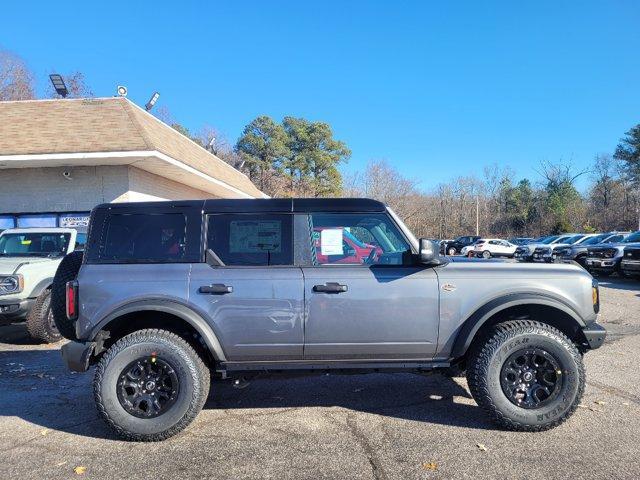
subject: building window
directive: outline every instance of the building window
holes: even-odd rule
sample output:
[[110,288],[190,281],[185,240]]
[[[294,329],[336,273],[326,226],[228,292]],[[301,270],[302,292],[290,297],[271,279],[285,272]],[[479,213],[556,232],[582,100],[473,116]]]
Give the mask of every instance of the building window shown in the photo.
[[44,228],[53,227],[57,227],[57,214],[30,214],[28,215],[22,215],[18,216],[17,220],[17,224],[18,228],[22,228],[39,227]]

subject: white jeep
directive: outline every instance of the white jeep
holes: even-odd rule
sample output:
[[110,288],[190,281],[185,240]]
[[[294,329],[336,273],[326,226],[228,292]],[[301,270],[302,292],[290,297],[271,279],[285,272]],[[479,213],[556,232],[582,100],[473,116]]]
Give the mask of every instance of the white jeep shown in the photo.
[[46,342],[56,342],[62,338],[55,325],[50,306],[50,288],[59,263],[65,255],[83,246],[87,235],[68,228],[25,228],[4,230],[0,235],[0,325],[26,320],[29,333],[35,339]]

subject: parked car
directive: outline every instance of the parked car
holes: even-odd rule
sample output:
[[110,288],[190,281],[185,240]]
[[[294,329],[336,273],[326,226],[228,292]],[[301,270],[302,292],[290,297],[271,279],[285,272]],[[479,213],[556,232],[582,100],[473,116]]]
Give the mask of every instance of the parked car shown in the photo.
[[535,248],[532,258],[534,262],[540,262],[551,263],[555,261],[558,254],[556,249],[560,248],[569,247],[573,245],[578,245],[590,238],[596,236],[596,234],[576,234],[557,241],[548,245],[540,245]]
[[562,261],[563,262],[574,261],[581,265],[584,269],[587,256],[588,247],[603,244],[616,243],[621,241],[628,236],[631,232],[609,232],[607,233],[597,234],[577,244],[559,247],[555,249],[556,260]]
[[0,235],[0,325],[25,320],[30,335],[35,339],[45,342],[54,342],[62,339],[56,327],[51,313],[50,302],[51,285],[57,268],[63,257],[74,250],[77,242],[84,243],[84,235],[79,235],[74,229],[58,228],[29,228],[25,229],[6,229]]
[[455,255],[461,252],[463,247],[472,245],[482,237],[479,236],[461,236],[450,242],[443,242],[443,250],[445,254],[450,256]]
[[585,260],[585,265],[588,271],[595,275],[608,276],[614,273],[624,274],[620,269],[620,265],[625,247],[632,246],[640,245],[640,230],[631,234],[619,243],[612,243],[608,245],[596,245],[587,249],[587,256]]
[[495,257],[513,257],[517,246],[503,239],[491,238],[484,238],[477,241],[473,246],[473,250],[476,257],[488,258]]
[[[59,265],[52,291],[52,306],[57,327],[71,341],[61,347],[67,367],[81,372],[96,364],[93,391],[99,414],[123,439],[149,441],[166,439],[187,427],[207,400],[211,376],[240,383],[270,373],[312,374],[393,371],[420,373],[450,367],[466,370],[470,392],[490,418],[509,430],[542,431],[559,425],[576,410],[586,385],[582,354],[603,344],[606,332],[596,321],[599,308],[598,285],[587,272],[575,265],[556,265],[553,278],[540,266],[498,261],[490,265],[491,281],[486,281],[488,265],[464,258],[440,257],[435,242],[415,238],[398,217],[382,203],[366,199],[269,199],[261,200],[216,200],[103,205],[92,210],[92,227],[84,255],[73,252]],[[333,263],[330,255],[323,260],[317,256],[313,240],[315,228],[338,230],[320,238],[320,251],[339,249],[346,229],[363,243],[376,243],[383,253],[365,263]]]
[[383,254],[382,249],[378,246],[366,243],[360,240],[354,235],[346,229],[339,229],[342,236],[342,246],[335,248],[330,251],[323,251],[321,247],[322,242],[323,230],[332,230],[330,229],[314,228],[314,245],[316,249],[316,256],[321,263],[344,263],[348,264],[359,263],[365,263],[369,261],[369,257]]
[[514,258],[518,259],[520,261],[527,262],[533,260],[533,254],[536,248],[540,246],[544,246],[552,244],[557,243],[566,239],[570,238],[571,234],[565,234],[561,235],[555,235],[544,237],[537,241],[518,246],[514,254]]
[[620,269],[624,276],[631,277],[640,278],[640,245],[636,246],[629,246],[624,248],[622,257],[620,265]]

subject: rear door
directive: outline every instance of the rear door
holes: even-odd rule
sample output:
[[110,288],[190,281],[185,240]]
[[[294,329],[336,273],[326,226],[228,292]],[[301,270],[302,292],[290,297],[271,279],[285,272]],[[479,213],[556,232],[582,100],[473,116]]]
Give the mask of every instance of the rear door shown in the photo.
[[205,313],[218,337],[229,361],[301,360],[303,353],[303,317],[304,299],[302,270],[293,265],[293,230],[291,214],[277,214],[226,213],[208,215],[206,219],[206,245],[225,265],[217,266],[212,262],[194,264],[189,289],[191,302],[195,304]]
[[[303,267],[306,311],[304,358],[309,360],[318,359],[332,360],[361,359],[390,360],[431,358],[436,350],[438,334],[438,279],[433,269],[410,264],[410,245],[387,213],[342,213],[322,214],[312,213],[309,217],[309,242],[311,257],[308,265]],[[345,252],[343,240],[344,236],[356,238],[360,249],[369,253],[365,256],[352,256]]]

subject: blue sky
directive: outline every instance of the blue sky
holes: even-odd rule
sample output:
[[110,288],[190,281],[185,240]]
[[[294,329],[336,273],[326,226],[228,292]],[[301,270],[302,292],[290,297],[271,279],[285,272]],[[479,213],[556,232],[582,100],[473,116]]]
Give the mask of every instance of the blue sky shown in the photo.
[[416,178],[425,190],[458,175],[481,172],[483,166],[495,163],[513,168],[518,176],[536,177],[534,170],[541,160],[571,160],[576,167],[588,166],[595,154],[612,152],[623,133],[640,120],[640,1],[557,1],[525,2],[503,1],[411,2],[232,2],[103,2],[101,7],[88,2],[8,2],[3,5],[0,20],[0,46],[21,55],[36,73],[42,91],[49,72],[83,71],[97,96],[112,96],[118,83],[128,86],[130,99],[143,105],[155,89],[162,93],[158,104],[168,107],[175,118],[195,132],[204,124],[213,125],[234,141],[246,123],[262,113],[279,119],[288,114],[331,123],[336,137],[346,142],[354,153],[345,171],[361,170],[370,159],[386,159],[408,177]]

